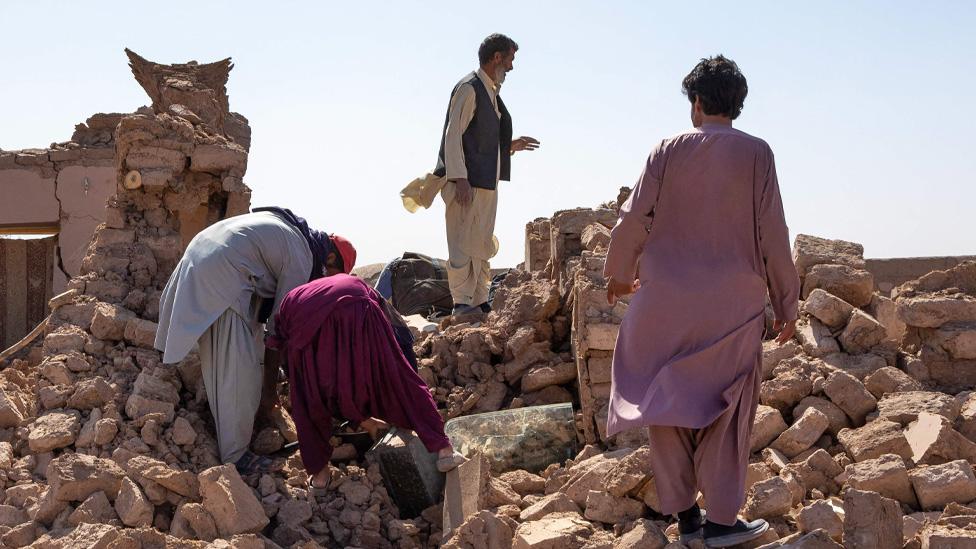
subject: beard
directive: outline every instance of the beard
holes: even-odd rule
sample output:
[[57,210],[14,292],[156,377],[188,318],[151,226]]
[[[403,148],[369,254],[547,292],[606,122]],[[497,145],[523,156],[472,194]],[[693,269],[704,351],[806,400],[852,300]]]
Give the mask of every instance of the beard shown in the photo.
[[507,74],[507,70],[501,69],[496,70],[493,78],[497,86],[500,86],[505,80]]

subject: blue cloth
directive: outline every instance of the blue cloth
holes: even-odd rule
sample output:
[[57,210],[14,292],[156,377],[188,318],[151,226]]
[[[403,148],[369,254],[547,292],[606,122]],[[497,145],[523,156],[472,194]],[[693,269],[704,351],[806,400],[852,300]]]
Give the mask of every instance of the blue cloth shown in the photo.
[[398,257],[385,265],[375,285],[375,289],[385,300],[392,300],[393,296],[392,279],[392,267],[402,258]]

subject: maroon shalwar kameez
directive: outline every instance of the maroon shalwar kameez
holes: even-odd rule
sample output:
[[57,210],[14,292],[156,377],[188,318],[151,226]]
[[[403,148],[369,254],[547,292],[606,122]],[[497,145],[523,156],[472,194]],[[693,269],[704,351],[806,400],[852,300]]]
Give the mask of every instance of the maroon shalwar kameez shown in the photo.
[[283,300],[277,318],[277,332],[268,342],[283,353],[288,365],[292,414],[296,425],[303,462],[310,474],[316,474],[327,465],[333,451],[329,441],[333,433],[333,418],[337,416],[356,422],[372,417],[384,420],[398,427],[414,430],[430,452],[435,452],[451,445],[444,432],[443,421],[425,383],[412,368],[400,349],[376,293],[358,278],[342,274],[319,279],[294,289]]
[[792,259],[772,152],[765,142],[728,126],[709,124],[665,140],[651,153],[642,176],[622,210],[611,240],[604,274],[626,284],[640,276],[641,287],[632,298],[619,332],[613,359],[608,434],[632,428],[649,426],[652,469],[655,475],[662,513],[672,514],[692,507],[698,489],[704,494],[709,520],[731,526],[743,501],[750,433],[759,395],[764,308],[767,289],[778,320],[795,320],[800,286]]

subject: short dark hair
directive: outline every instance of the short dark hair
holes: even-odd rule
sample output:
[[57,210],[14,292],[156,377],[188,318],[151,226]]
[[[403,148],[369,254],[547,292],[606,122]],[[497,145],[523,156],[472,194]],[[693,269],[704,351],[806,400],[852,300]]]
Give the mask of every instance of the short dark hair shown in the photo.
[[703,112],[709,115],[722,115],[735,120],[741,113],[748,90],[746,78],[739,69],[736,63],[720,54],[716,56],[702,59],[682,81],[682,91],[693,104],[696,98],[700,100]]
[[502,34],[494,33],[485,38],[481,44],[478,51],[478,56],[480,65],[484,65],[492,59],[495,53],[500,52],[506,54],[510,51],[518,51],[518,44],[510,38]]

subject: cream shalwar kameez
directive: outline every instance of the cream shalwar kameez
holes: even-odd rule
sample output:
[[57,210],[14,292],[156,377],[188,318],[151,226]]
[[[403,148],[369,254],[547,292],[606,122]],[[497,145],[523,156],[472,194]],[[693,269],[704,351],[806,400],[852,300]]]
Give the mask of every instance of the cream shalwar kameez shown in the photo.
[[610,435],[635,427],[649,427],[651,462],[663,514],[672,514],[691,508],[699,490],[704,494],[709,521],[731,526],[743,502],[751,430],[759,395],[765,298],[768,293],[777,318],[786,321],[797,318],[799,283],[792,259],[772,151],[765,142],[729,126],[708,124],[660,142],[650,155],[641,178],[623,207],[612,235],[604,274],[624,283],[640,278],[641,286],[631,300],[619,333],[613,359],[608,431]]
[[270,212],[259,212],[233,217],[216,223],[201,231],[190,243],[162,293],[155,347],[163,352],[163,363],[170,364],[181,362],[195,344],[199,343],[202,373],[210,408],[215,421],[221,460],[225,463],[234,463],[243,455],[250,443],[255,416],[260,402],[263,374],[260,362],[263,336],[258,317],[262,299],[274,299],[269,330],[273,330],[273,318],[286,294],[296,287],[308,282],[313,264],[311,251],[302,234],[283,219]]
[[[471,84],[463,83],[458,86],[450,104],[445,142],[445,182],[441,194],[446,206],[446,220],[449,260],[448,277],[454,304],[476,306],[488,301],[488,294],[491,278],[489,261],[498,252],[498,242],[494,235],[498,191],[497,186],[499,171],[496,170],[496,191],[472,187],[473,198],[470,204],[463,206],[455,201],[456,185],[449,180],[467,178],[461,137],[473,118],[476,106],[475,91]],[[500,116],[497,100],[498,88],[485,71],[478,69],[477,74],[483,83],[491,99],[496,115]],[[469,74],[461,82],[469,79]]]

